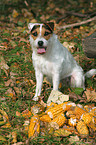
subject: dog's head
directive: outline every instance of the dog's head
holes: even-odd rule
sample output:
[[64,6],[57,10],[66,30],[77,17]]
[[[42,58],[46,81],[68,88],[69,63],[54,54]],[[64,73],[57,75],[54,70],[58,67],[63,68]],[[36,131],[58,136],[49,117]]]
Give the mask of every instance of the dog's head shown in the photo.
[[43,23],[45,24],[36,23],[29,23],[28,27],[30,32],[30,34],[32,38],[33,42],[31,43],[35,43],[31,45],[33,45],[33,48],[34,46],[36,50],[34,51],[37,51],[38,54],[42,54],[46,53],[46,51],[48,47],[48,41],[50,38],[53,32],[54,28],[54,23],[52,22],[48,23]]

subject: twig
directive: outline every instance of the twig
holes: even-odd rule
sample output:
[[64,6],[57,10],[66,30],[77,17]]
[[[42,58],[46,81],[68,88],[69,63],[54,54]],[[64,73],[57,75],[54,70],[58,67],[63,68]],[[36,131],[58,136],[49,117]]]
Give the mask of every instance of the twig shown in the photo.
[[73,15],[79,17],[86,18],[87,16],[87,18],[91,17],[86,14],[83,14],[70,11],[66,11],[68,12],[64,12],[66,13],[61,17],[57,19],[57,23],[59,23],[60,20],[65,19],[65,17],[67,17],[69,15]]
[[67,11],[66,14],[73,15],[79,17],[88,17],[88,15],[86,14],[79,13]]
[[60,20],[61,22],[61,20],[66,18],[67,16],[66,12],[62,17],[57,18],[56,22],[57,21],[58,24]]
[[96,20],[96,16],[94,16],[94,17],[86,20],[79,23],[76,23],[63,26],[57,27],[57,29],[66,29],[67,28],[79,26],[90,22]]

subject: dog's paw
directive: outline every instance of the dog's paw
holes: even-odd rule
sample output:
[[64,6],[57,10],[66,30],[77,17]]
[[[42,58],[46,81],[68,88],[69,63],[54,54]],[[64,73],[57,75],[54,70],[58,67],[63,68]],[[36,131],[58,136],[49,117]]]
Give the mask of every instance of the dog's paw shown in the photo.
[[38,97],[36,96],[35,95],[32,99],[32,100],[37,101],[38,101]]

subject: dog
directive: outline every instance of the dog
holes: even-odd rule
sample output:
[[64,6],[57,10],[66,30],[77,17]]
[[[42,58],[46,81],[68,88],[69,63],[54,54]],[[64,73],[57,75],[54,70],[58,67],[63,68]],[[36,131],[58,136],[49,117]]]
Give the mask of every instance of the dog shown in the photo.
[[38,96],[40,96],[43,82],[43,76],[45,75],[50,79],[52,80],[53,84],[53,90],[58,90],[59,84],[61,80],[67,77],[71,76],[71,87],[76,87],[85,89],[85,85],[84,84],[85,80],[85,76],[90,77],[96,74],[96,69],[92,69],[88,72],[85,75],[82,68],[78,64],[75,60],[71,54],[59,41],[56,35],[53,33],[54,29],[54,23],[52,22],[48,23],[29,23],[28,28],[29,28],[30,36],[30,43],[33,51],[32,55],[33,65],[35,70],[36,82],[36,92],[34,97],[33,98],[34,101],[38,101]]

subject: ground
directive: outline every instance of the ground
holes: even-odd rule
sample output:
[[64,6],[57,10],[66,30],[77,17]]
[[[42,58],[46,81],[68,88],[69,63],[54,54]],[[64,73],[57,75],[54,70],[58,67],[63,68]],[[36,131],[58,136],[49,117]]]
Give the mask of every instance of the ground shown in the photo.
[[[32,50],[29,43],[29,34],[27,26],[29,22],[47,22],[51,21],[55,23],[55,33],[57,34],[60,41],[63,45],[67,47],[74,57],[84,70],[84,72],[96,67],[96,59],[91,58],[87,58],[83,51],[82,44],[82,39],[90,35],[96,31],[96,20],[77,27],[72,27],[64,29],[57,29],[57,27],[75,23],[80,22],[95,16],[96,14],[96,0],[89,1],[85,0],[80,2],[81,1],[65,1],[61,0],[57,1],[52,0],[46,1],[41,0],[37,1],[33,1],[25,0],[26,1],[18,0],[6,0],[6,2],[3,0],[0,4],[1,11],[1,15],[0,22],[1,20],[0,28],[1,34],[0,43],[0,109],[5,111],[8,116],[8,121],[12,124],[8,128],[4,128],[1,121],[4,120],[4,114],[0,112],[0,138],[1,144],[12,144],[12,132],[16,131],[17,137],[17,142],[21,142],[23,144],[28,141],[28,134],[24,131],[23,126],[25,118],[21,116],[16,115],[16,111],[21,113],[28,108],[30,110],[33,105],[38,104],[32,100],[33,95],[34,97],[35,92],[36,84],[34,68],[33,68],[31,56],[32,56]],[[60,87],[60,91],[65,94],[70,94],[70,100],[76,102],[74,103],[82,102],[81,104],[89,104],[91,103],[94,107],[94,102],[96,101],[96,97],[92,100],[88,99],[88,92],[86,96],[80,89],[74,89],[66,87]],[[61,142],[68,143],[67,138],[58,138],[55,142],[55,138],[47,136],[41,140],[36,141],[39,143],[46,143],[46,140],[49,141],[49,144],[57,144],[55,143],[63,144]],[[50,85],[46,82],[44,82],[42,92],[41,99],[46,103],[48,97],[52,89]],[[95,92],[96,87],[95,85],[96,81],[96,77],[94,76],[86,80],[86,90],[89,90]],[[34,140],[34,145],[36,142]]]

